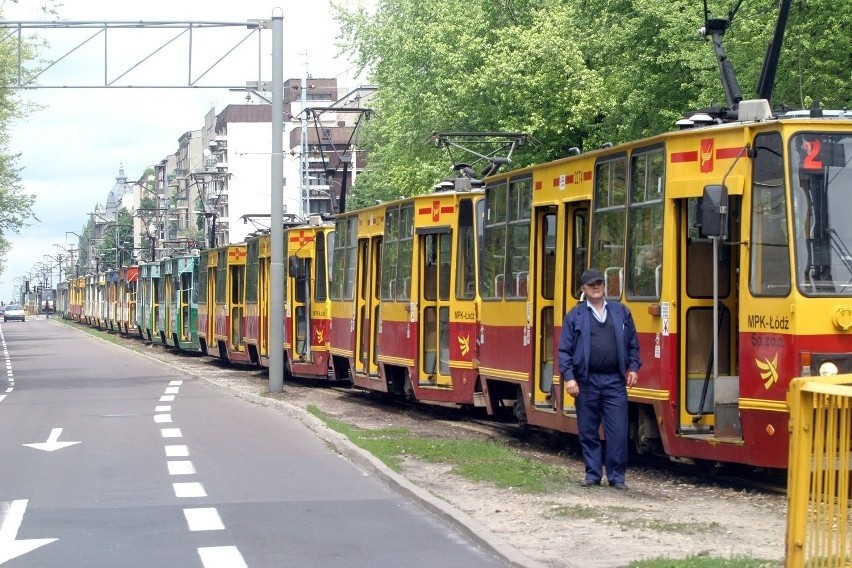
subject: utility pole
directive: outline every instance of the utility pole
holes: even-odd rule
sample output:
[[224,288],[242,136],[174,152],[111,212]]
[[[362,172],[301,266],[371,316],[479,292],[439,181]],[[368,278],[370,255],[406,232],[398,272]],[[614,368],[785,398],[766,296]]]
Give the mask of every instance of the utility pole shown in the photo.
[[[284,334],[283,324],[284,306],[284,297],[283,284],[285,276],[284,267],[285,254],[283,220],[283,45],[283,13],[280,8],[274,8],[272,20],[272,118],[271,187],[271,227],[270,300],[268,320],[269,324],[269,391],[275,393],[283,391],[284,358],[283,346]],[[303,101],[305,96],[303,84]]]
[[308,180],[308,129],[306,105],[307,105],[307,92],[308,86],[306,69],[306,74],[301,80],[301,130],[300,153],[300,170],[302,190],[302,208],[301,215],[304,220],[310,215],[310,190]]

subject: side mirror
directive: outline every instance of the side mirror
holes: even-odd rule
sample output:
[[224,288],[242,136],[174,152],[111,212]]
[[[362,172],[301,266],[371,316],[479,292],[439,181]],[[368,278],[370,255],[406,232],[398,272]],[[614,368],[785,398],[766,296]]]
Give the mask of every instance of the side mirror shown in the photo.
[[703,195],[699,206],[700,210],[700,232],[703,237],[725,237],[727,224],[726,222],[728,210],[728,193],[726,185],[709,185],[704,187]]
[[288,257],[288,273],[289,277],[293,278],[297,278],[300,276],[302,263],[300,259],[297,256],[293,255]]

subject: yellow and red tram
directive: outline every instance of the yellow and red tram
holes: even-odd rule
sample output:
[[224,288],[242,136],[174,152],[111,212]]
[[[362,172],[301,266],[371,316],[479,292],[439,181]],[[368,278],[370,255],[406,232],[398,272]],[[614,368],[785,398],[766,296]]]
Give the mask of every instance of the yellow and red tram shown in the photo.
[[[659,451],[673,457],[725,461],[780,468],[787,464],[787,389],[793,376],[851,371],[852,363],[852,228],[844,221],[852,212],[852,120],[772,116],[766,104],[755,101],[754,119],[678,131],[500,175],[486,180],[486,217],[480,263],[481,327],[479,366],[489,405],[515,391],[518,415],[531,424],[568,432],[577,431],[573,400],[563,392],[554,357],[564,315],[578,300],[578,274],[589,265],[605,274],[607,298],[624,302],[632,311],[639,334],[643,364],[638,385],[629,390],[632,441],[639,452]],[[526,265],[529,279],[525,290],[520,281]],[[704,234],[715,223],[716,234]]]
[[339,215],[336,221],[331,290],[331,349],[334,371],[340,377],[349,377],[356,386],[366,389],[408,395],[420,400],[474,404],[477,389],[477,374],[474,358],[476,335],[477,300],[475,274],[478,205],[483,198],[482,190],[463,189],[416,196]]
[[198,334],[200,347],[203,353],[231,362],[242,363],[251,363],[244,339],[244,327],[246,276],[246,243],[238,243],[202,251],[199,261],[199,287]]

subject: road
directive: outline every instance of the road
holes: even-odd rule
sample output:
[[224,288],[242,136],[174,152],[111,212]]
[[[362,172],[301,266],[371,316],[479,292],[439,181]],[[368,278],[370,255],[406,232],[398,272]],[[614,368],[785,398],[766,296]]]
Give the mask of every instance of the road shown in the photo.
[[147,358],[55,322],[36,319],[0,324],[5,376],[0,375],[0,567],[184,567],[223,568],[290,566],[296,567],[505,566],[504,561],[463,537],[458,531],[334,452],[298,421],[278,411],[222,393]]

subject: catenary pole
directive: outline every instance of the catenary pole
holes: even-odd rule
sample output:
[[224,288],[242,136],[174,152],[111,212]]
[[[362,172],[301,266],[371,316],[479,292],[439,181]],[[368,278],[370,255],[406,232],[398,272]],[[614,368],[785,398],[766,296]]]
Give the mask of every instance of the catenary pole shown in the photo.
[[279,7],[273,10],[272,25],[272,94],[271,98],[272,110],[271,199],[271,249],[270,284],[271,288],[269,310],[269,391],[275,393],[283,391],[284,352],[283,354],[284,272],[283,188],[283,14]]

